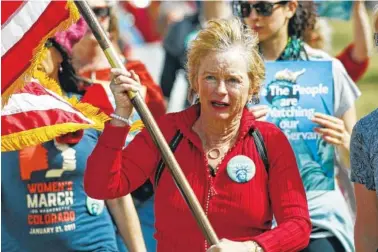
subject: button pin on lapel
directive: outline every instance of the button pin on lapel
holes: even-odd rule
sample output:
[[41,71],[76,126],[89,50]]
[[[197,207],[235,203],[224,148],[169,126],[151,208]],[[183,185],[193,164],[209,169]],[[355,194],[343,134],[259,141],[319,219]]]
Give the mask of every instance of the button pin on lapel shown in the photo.
[[256,168],[254,163],[249,157],[242,155],[237,155],[230,160],[227,165],[227,173],[230,178],[234,181],[238,183],[245,183],[249,181],[255,176]]

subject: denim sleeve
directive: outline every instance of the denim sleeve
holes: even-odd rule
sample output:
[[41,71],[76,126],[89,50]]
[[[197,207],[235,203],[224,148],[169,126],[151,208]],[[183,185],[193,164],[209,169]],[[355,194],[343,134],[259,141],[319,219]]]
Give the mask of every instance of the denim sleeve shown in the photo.
[[362,128],[360,122],[355,125],[352,133],[350,149],[351,174],[351,178],[352,182],[353,182],[365,185],[366,188],[370,190],[376,190],[376,186],[374,180],[374,173],[373,168],[370,161],[370,155],[366,137],[363,133],[367,131]]

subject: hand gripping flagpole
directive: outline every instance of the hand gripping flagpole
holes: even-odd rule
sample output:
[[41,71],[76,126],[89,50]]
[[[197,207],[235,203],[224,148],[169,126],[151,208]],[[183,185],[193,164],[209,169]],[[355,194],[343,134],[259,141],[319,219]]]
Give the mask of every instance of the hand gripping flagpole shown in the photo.
[[[218,244],[219,240],[217,236],[190,185],[176,160],[163,135],[143,99],[139,93],[130,91],[128,95],[134,107],[140,116],[144,124],[154,141],[162,155],[163,160],[168,167],[174,179],[177,186],[185,200],[207,240],[212,245]],[[110,64],[114,68],[121,68],[127,71],[118,54],[115,50],[95,16],[87,2],[79,0],[80,1],[74,1],[81,14],[91,29],[98,42],[105,54]]]

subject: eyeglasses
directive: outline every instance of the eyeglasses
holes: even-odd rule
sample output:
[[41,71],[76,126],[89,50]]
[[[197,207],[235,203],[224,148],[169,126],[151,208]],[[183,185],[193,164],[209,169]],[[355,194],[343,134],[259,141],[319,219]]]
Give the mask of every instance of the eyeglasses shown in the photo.
[[264,1],[260,1],[256,3],[252,3],[241,1],[237,2],[239,3],[234,3],[234,9],[240,17],[244,18],[249,17],[253,9],[255,9],[258,15],[265,16],[271,16],[273,12],[273,7],[278,4],[283,5],[289,2],[289,1],[269,2]]
[[105,18],[110,16],[110,7],[95,7],[93,8],[92,9],[92,10],[96,16],[96,17],[101,18]]

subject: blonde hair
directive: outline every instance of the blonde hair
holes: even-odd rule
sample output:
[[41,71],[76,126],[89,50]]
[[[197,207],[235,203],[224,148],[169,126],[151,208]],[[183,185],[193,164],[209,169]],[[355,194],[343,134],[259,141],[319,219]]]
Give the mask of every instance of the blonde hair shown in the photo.
[[258,35],[248,28],[244,26],[238,18],[234,18],[230,19],[220,19],[208,21],[204,29],[200,31],[195,39],[189,44],[188,55],[187,70],[189,81],[189,85],[188,100],[191,102],[197,90],[193,90],[193,84],[197,81],[199,68],[201,60],[208,54],[211,52],[223,52],[235,47],[236,46],[240,46],[244,56],[248,65],[248,76],[253,95],[257,95],[259,92],[263,81],[265,77],[265,69],[264,62],[258,51]]

